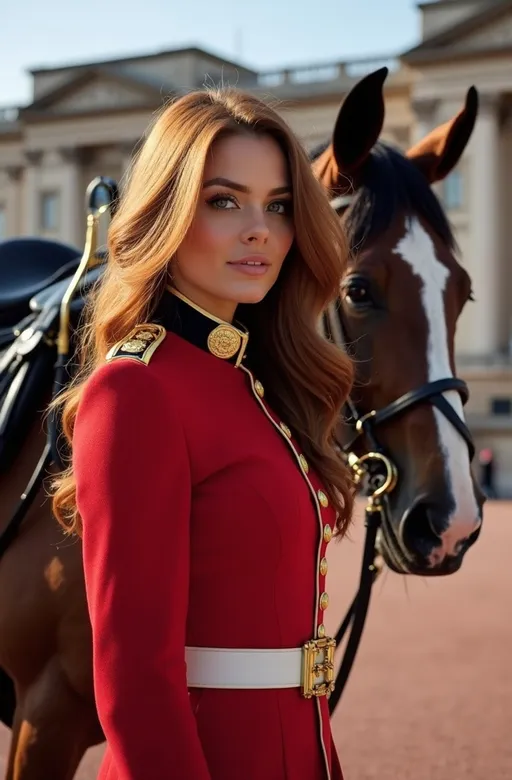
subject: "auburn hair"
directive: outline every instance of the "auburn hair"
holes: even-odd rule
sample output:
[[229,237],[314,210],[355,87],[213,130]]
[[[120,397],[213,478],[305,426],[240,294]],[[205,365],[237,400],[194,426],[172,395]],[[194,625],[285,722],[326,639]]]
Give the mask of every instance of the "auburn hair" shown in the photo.
[[248,326],[258,371],[274,411],[290,424],[306,456],[324,484],[326,492],[338,513],[337,532],[345,532],[352,515],[354,488],[349,469],[340,458],[335,434],[353,379],[353,366],[349,358],[321,335],[319,324],[324,309],[337,295],[348,260],[348,245],[335,212],[331,209],[321,184],[315,179],[305,150],[281,116],[269,105],[254,96],[230,87],[192,91],[165,106],[148,132],[126,176],[119,207],[110,224],[107,243],[108,259],[101,282],[86,304],[85,322],[79,333],[78,356],[79,370],[67,389],[49,407],[61,411],[63,432],[70,455],[65,470],[56,476],[51,487],[53,510],[57,519],[67,531],[81,535],[82,526],[76,501],[76,485],[72,461],[73,429],[84,386],[92,372],[104,362],[107,351],[137,325],[151,319],[167,279],[170,258],[174,256],[192,224],[200,194],[206,157],[214,141],[227,134],[248,133],[267,134],[277,140],[287,159],[293,199],[294,242],[275,285],[261,303],[238,307],[236,317]]

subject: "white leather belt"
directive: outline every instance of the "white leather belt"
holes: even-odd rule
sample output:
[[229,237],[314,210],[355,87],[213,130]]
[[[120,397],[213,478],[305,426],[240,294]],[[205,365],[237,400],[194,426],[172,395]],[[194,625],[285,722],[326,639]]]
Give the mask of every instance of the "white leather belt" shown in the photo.
[[200,647],[185,647],[185,657],[187,668],[187,684],[189,688],[260,689],[291,688],[300,687],[305,698],[324,695],[332,692],[334,675],[334,655],[335,643],[333,639],[326,638],[308,641],[303,647],[287,649],[231,649]]

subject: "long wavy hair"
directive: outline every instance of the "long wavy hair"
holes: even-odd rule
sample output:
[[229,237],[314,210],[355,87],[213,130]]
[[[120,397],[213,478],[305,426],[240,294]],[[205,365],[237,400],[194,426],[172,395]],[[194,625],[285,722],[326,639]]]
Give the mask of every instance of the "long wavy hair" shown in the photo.
[[62,414],[62,429],[70,454],[66,469],[55,477],[51,487],[53,510],[59,522],[69,532],[81,535],[82,525],[76,502],[76,484],[72,462],[73,429],[84,386],[92,372],[102,363],[111,346],[128,335],[134,326],[150,320],[165,286],[171,261],[191,226],[199,199],[206,157],[213,143],[224,134],[248,133],[267,134],[277,140],[287,159],[291,179],[293,199],[294,242],[275,286],[260,304],[238,306],[236,316],[250,328],[252,352],[274,411],[290,424],[308,460],[316,470],[338,515],[337,528],[341,535],[346,529],[352,514],[354,488],[350,473],[340,458],[336,445],[336,429],[353,380],[353,365],[347,356],[321,336],[318,323],[327,304],[336,297],[348,258],[347,244],[339,223],[313,173],[305,151],[283,119],[273,108],[251,95],[232,88],[193,91],[168,104],[156,118],[128,172],[119,207],[111,222],[108,237],[108,261],[100,284],[88,302],[84,326],[80,329],[78,354],[79,370],[68,388],[50,406]]

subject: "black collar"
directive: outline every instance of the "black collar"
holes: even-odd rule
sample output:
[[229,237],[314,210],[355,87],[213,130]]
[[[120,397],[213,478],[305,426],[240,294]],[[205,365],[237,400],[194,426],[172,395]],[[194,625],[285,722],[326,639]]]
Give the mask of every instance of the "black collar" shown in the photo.
[[200,307],[174,288],[167,286],[156,313],[156,319],[169,331],[175,333],[194,345],[207,352],[238,367],[245,356],[249,335],[246,329],[239,323],[235,326],[216,317]]

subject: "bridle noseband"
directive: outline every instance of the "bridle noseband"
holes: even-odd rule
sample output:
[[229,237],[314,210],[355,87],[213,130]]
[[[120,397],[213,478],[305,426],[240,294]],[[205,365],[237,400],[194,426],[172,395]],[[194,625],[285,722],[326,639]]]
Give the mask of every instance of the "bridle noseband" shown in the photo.
[[378,411],[374,410],[363,415],[359,415],[355,406],[349,398],[346,405],[350,408],[352,419],[355,425],[355,434],[344,447],[350,451],[362,436],[366,435],[371,443],[373,448],[380,451],[374,432],[375,427],[410,410],[424,401],[428,401],[443,413],[467,443],[471,461],[474,457],[475,449],[471,434],[466,424],[459,416],[453,407],[446,399],[443,394],[448,391],[458,391],[464,406],[469,397],[469,391],[465,381],[456,377],[449,377],[425,383],[415,390],[409,391]]

